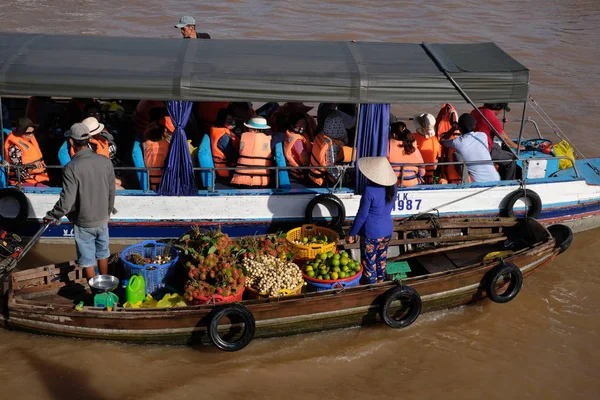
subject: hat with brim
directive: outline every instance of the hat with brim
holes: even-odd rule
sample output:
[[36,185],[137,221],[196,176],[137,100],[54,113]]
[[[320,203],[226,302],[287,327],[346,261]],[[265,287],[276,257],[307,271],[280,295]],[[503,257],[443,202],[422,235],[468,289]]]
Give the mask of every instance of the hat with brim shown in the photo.
[[195,19],[192,17],[187,15],[182,17],[181,17],[178,24],[174,25],[175,28],[180,29],[186,26],[191,25],[196,25]]
[[65,136],[71,138],[75,140],[82,140],[89,139],[92,135],[91,136],[88,126],[83,123],[76,123],[71,126],[71,127],[66,133],[65,131]]
[[503,109],[508,112],[512,111],[511,110],[509,106],[508,107],[508,103],[499,103],[501,104]]
[[94,136],[102,132],[105,128],[104,124],[98,122],[98,120],[94,117],[88,117],[81,122],[88,127],[91,136]]
[[264,130],[272,128],[267,124],[267,123],[266,119],[262,117],[254,117],[256,118],[252,118],[246,123],[245,121],[244,126],[245,126],[252,129],[257,129]]
[[385,186],[391,186],[397,184],[397,177],[390,163],[386,157],[363,157],[358,160],[358,167],[362,174],[373,183]]
[[36,128],[40,125],[32,123],[31,119],[24,117],[21,118],[19,118],[18,125],[18,127],[15,132],[18,136],[25,134],[28,128],[32,127]]

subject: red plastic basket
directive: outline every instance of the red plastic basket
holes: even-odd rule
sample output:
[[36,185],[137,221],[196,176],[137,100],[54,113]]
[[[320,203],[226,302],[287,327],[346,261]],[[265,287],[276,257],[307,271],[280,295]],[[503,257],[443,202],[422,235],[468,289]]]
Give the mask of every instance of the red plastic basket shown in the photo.
[[205,304],[217,304],[224,303],[241,302],[242,300],[243,294],[246,288],[242,287],[235,295],[225,296],[220,295],[216,294],[209,297],[202,297],[199,299],[194,299],[193,302],[194,305]]

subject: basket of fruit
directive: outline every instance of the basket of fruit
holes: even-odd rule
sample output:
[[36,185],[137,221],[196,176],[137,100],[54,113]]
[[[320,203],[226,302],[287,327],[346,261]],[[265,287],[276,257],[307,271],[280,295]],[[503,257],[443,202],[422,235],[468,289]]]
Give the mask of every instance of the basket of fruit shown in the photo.
[[312,224],[306,224],[301,227],[295,228],[287,232],[286,239],[290,244],[293,252],[296,259],[313,259],[317,254],[331,252],[335,251],[337,242],[340,236],[333,230],[324,227],[320,227]]
[[282,258],[278,258],[270,255],[266,255],[259,258],[247,258],[243,260],[242,264],[247,273],[246,287],[249,299],[276,297],[297,294],[301,292],[304,285],[303,277],[300,269],[297,265]]
[[127,247],[121,252],[120,258],[123,263],[126,277],[134,275],[141,275],[144,277],[146,294],[151,294],[156,290],[165,287],[167,282],[175,271],[175,266],[179,258],[179,252],[169,245],[150,240]]
[[363,270],[361,264],[357,261],[351,259],[347,253],[344,251],[338,254],[332,252],[324,253],[319,253],[314,259],[307,261],[303,268],[302,273],[309,289],[316,291],[320,291],[339,288],[358,286]]

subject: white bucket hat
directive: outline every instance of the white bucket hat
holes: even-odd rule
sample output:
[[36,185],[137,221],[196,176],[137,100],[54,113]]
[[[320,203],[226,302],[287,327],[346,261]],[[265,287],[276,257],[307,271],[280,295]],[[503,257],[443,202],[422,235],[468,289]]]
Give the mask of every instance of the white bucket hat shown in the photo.
[[435,136],[435,132],[434,128],[436,123],[436,120],[434,116],[426,113],[427,114],[421,114],[414,117],[414,124],[416,131],[427,138]]
[[104,124],[98,122],[98,120],[94,117],[88,117],[81,122],[86,125],[90,132],[91,137],[100,133],[104,130]]
[[359,169],[365,177],[374,183],[384,186],[391,186],[396,184],[398,179],[390,163],[386,157],[363,157],[358,160],[358,167]]
[[267,124],[267,123],[266,119],[262,117],[255,117],[250,119],[247,123],[244,123],[245,126],[252,129],[257,129],[264,130],[272,128]]

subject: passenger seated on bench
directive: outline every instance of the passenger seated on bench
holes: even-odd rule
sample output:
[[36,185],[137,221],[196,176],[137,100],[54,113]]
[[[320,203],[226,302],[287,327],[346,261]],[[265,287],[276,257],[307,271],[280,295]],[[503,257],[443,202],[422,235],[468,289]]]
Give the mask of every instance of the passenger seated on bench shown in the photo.
[[[335,183],[340,177],[343,170],[339,164],[351,162],[352,147],[344,146],[344,139],[347,140],[347,132],[341,117],[334,114],[329,117],[325,120],[323,132],[318,134],[313,144],[310,163],[311,167],[321,167],[309,169],[309,176],[312,181],[319,186],[324,186],[326,182]],[[328,166],[335,166],[339,165],[335,168],[321,168]]]
[[[416,165],[404,166],[404,167],[392,165],[398,179],[397,185],[404,187],[410,187],[421,183],[422,178],[425,174],[425,168],[418,165],[424,162],[413,135],[407,128],[403,122],[397,122],[391,125],[391,137],[389,141],[388,155],[387,157],[390,163],[413,163]],[[403,170],[402,180],[400,174]]]
[[[237,161],[237,166],[232,179],[231,184],[243,187],[267,187],[270,183],[272,171],[266,168],[274,165],[274,159],[271,140],[271,135],[266,133],[271,128],[267,124],[266,119],[262,117],[254,117],[244,124],[248,131],[241,135],[239,150],[239,157]],[[251,169],[247,169],[248,167],[255,167]],[[247,167],[245,169],[240,168]]]
[[255,117],[256,117],[256,112],[252,107],[252,103],[246,102],[233,102],[228,106],[233,114],[235,121],[235,127],[233,130],[234,134],[241,136],[242,133],[246,131],[246,127],[245,126],[246,122]]
[[151,129],[156,126],[150,126],[151,122],[158,120],[159,117],[157,118],[151,114],[151,110],[154,114],[158,113],[152,109],[161,109],[163,116],[169,115],[164,101],[148,100],[140,100],[138,103],[132,117],[132,129],[136,135],[143,135],[143,139],[146,140],[146,133],[149,128]]
[[[500,177],[493,164],[491,156],[488,150],[488,145],[486,133],[474,131],[476,124],[475,118],[471,115],[466,113],[459,117],[458,124],[460,135],[453,139],[446,139],[453,134],[451,130],[443,135],[441,139],[444,146],[455,149],[467,163],[467,167],[470,177],[473,182],[482,182],[499,181]],[[478,164],[468,164],[469,161],[489,161],[488,163]]]
[[[436,121],[433,115],[425,113],[414,117],[416,132],[414,136],[419,150],[425,163],[437,163],[441,155],[441,146],[437,137],[434,129]],[[422,181],[426,184],[434,184],[434,172],[437,166],[438,165],[430,165],[425,167],[425,175]]]
[[35,136],[37,125],[34,125],[29,118],[20,118],[18,128],[10,135],[5,138],[4,149],[4,159],[14,166],[10,170],[8,180],[10,185],[16,185],[20,183],[25,186],[47,187],[49,184],[49,178],[41,151]]
[[[292,167],[305,166],[310,166],[310,161],[312,148],[312,144],[305,134],[306,122],[304,115],[300,113],[292,113],[288,120],[288,126],[286,132],[286,137],[283,146],[284,155],[288,166]],[[291,176],[297,180],[301,181],[305,181],[308,175],[308,169],[289,169],[288,171]]]
[[279,124],[279,121],[284,121],[289,119],[293,115],[300,114],[305,123],[304,134],[311,142],[314,138],[316,133],[317,124],[315,118],[309,115],[308,112],[314,107],[307,106],[300,102],[287,102],[276,110],[269,119],[269,122],[274,132],[279,132],[285,130],[288,126]]
[[[215,125],[210,129],[211,151],[215,168],[220,168],[235,167],[237,161],[239,149],[239,138],[232,132],[235,127],[235,122],[233,114],[228,108],[222,108],[217,114]],[[217,177],[229,180],[233,174],[233,170],[216,170]]]
[[147,168],[162,168],[160,169],[153,169],[149,170],[150,189],[156,191],[158,188],[162,178],[162,172],[169,149],[170,145],[170,141],[175,130],[175,128],[170,117],[162,117],[158,122],[156,126],[148,132],[148,139],[143,142],[142,146],[144,157],[144,163]]

